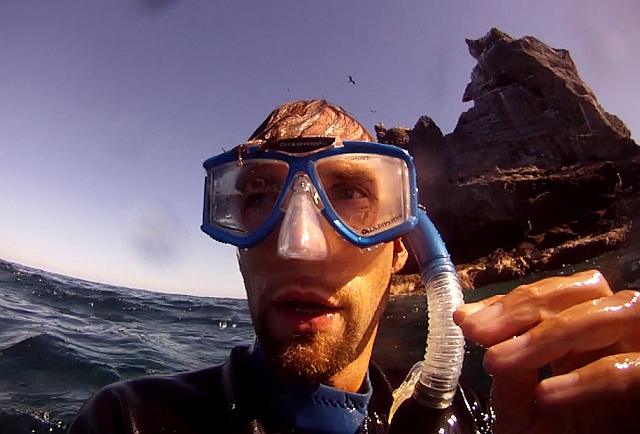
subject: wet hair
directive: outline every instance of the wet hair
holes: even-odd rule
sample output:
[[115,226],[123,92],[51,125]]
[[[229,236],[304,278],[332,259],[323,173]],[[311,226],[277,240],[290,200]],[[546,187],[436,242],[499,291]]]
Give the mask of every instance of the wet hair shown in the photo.
[[254,132],[248,141],[264,141],[264,147],[268,147],[279,140],[303,137],[336,137],[347,140],[375,142],[375,138],[356,120],[341,107],[331,104],[324,99],[320,100],[304,100],[288,102],[274,109],[270,114]]

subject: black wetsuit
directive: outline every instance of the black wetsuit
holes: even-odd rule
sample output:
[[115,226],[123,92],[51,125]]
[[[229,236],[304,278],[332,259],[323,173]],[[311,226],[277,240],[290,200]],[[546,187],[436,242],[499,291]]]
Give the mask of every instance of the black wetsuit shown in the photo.
[[[291,425],[276,415],[264,393],[259,392],[261,382],[252,368],[250,351],[245,347],[235,347],[225,365],[164,377],[146,377],[113,384],[104,388],[87,401],[70,428],[70,434],[90,433],[103,434],[219,433],[291,433],[296,431]],[[357,432],[372,434],[382,434],[388,431],[388,414],[392,402],[391,387],[380,369],[372,362],[369,371],[369,378],[372,389],[365,417]],[[468,393],[463,406],[471,417],[482,424],[485,416],[477,402]]]

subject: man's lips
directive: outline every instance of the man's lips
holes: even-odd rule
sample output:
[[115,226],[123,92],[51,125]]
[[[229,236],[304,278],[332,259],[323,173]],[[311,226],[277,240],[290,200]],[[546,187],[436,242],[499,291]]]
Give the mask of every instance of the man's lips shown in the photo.
[[289,330],[302,331],[320,331],[325,330],[332,326],[336,320],[336,314],[342,310],[342,307],[333,300],[320,292],[313,290],[292,289],[290,288],[281,292],[273,299],[276,315],[275,321]]
[[294,289],[286,289],[277,294],[272,303],[279,305],[293,303],[312,304],[321,305],[330,308],[338,308],[340,307],[334,300],[314,290]]

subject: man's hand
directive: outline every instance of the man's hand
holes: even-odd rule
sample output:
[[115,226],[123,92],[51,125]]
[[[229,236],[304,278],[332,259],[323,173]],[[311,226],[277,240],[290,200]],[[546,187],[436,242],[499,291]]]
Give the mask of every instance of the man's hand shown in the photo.
[[[494,376],[491,397],[496,416],[494,430],[497,434],[514,433],[575,433],[640,432],[640,304],[640,292],[626,290],[613,294],[606,281],[598,271],[587,271],[564,277],[554,277],[518,287],[505,296],[497,296],[461,307],[453,316],[467,338],[488,348],[484,361],[485,369]],[[553,376],[538,383],[538,368],[551,365]]]

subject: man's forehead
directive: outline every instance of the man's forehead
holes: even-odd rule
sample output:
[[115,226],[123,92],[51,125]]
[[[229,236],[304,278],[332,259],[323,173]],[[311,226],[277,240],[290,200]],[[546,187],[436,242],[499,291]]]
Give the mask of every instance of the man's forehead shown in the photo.
[[329,176],[339,178],[348,178],[353,179],[360,178],[375,179],[376,177],[373,169],[369,163],[369,157],[364,155],[353,156],[347,155],[340,159],[332,159],[329,163],[319,165],[318,169],[320,176]]
[[[317,170],[320,177],[325,178],[330,177],[338,179],[376,179],[375,166],[372,162],[372,156],[364,154],[343,154],[324,159],[317,160]],[[265,177],[277,179],[284,179],[288,171],[288,165],[282,161],[270,159],[266,154],[263,154],[263,158],[247,161],[243,164],[242,169],[238,171],[238,183],[246,182],[256,177]],[[304,159],[305,155],[298,158]]]

